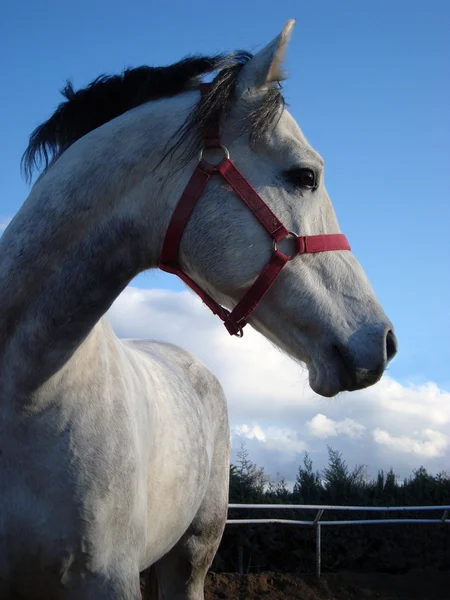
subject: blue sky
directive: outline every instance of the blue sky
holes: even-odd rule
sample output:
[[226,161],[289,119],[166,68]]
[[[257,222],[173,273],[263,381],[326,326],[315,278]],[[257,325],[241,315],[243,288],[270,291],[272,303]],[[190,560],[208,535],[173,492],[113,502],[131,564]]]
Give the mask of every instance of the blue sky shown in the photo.
[[[401,351],[388,372],[400,382],[434,381],[443,389],[450,389],[450,242],[449,227],[450,113],[449,44],[450,4],[446,1],[379,1],[375,3],[333,0],[304,3],[297,1],[220,2],[188,1],[119,2],[115,0],[68,3],[45,0],[38,3],[10,2],[2,7],[0,23],[0,64],[1,68],[0,121],[1,141],[0,220],[4,221],[16,212],[29,191],[18,171],[20,158],[33,128],[49,116],[60,100],[59,91],[68,77],[78,88],[102,73],[115,73],[128,66],[168,64],[190,53],[213,53],[241,48],[255,51],[274,37],[289,17],[298,18],[286,61],[290,76],[284,87],[290,109],[310,141],[326,160],[326,183],[343,231],[364,267],[388,315],[396,326]],[[183,285],[170,276],[152,273],[140,276],[134,284],[143,288],[158,287],[179,290]]]

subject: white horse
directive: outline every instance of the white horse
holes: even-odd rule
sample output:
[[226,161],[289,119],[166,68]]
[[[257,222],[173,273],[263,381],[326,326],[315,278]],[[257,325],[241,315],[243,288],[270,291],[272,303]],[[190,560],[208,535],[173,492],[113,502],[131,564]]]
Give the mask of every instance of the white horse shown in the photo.
[[[44,170],[0,240],[0,598],[76,600],[140,599],[139,574],[153,565],[161,599],[203,599],[204,578],[220,542],[228,511],[229,433],[226,402],[219,383],[198,360],[176,346],[148,341],[121,342],[103,316],[134,275],[160,264],[163,244],[174,209],[196,166],[202,128],[220,121],[221,137],[233,160],[261,200],[288,230],[304,236],[340,234],[336,218],[324,185],[322,163],[283,104],[280,88],[282,56],[294,23],[290,21],[274,41],[254,56],[242,52],[228,57],[191,58],[161,70],[141,66],[116,77],[98,79],[84,90],[65,89],[66,102],[32,134],[24,163],[29,170],[44,157]],[[397,347],[393,330],[357,260],[338,235],[338,249],[288,259],[272,287],[256,294],[256,310],[246,315],[253,327],[308,368],[311,387],[325,397],[378,382]],[[292,251],[293,235],[272,235],[222,177],[211,177],[184,228],[177,257],[184,272],[222,306],[235,307],[270,261]],[[201,75],[218,72],[201,105],[199,87]]]

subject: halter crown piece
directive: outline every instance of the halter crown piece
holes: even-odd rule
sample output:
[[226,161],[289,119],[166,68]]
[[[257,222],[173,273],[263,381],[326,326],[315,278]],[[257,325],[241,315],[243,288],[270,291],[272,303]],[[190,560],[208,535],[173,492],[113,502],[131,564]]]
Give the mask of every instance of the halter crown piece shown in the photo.
[[[344,234],[327,234],[308,236],[299,236],[287,230],[259,195],[234,165],[230,158],[228,150],[221,144],[219,126],[217,121],[213,126],[204,131],[204,149],[218,148],[223,150],[225,156],[219,164],[213,165],[203,159],[203,148],[199,154],[199,161],[177,204],[168,227],[163,244],[159,267],[163,271],[176,275],[183,280],[222,321],[230,334],[242,337],[244,328],[250,316],[272,285],[284,266],[297,255],[339,250],[350,250],[350,246]],[[227,182],[238,196],[243,201],[272,239],[273,243],[272,257],[251,286],[231,312],[219,304],[186,274],[182,271],[178,262],[179,247],[183,233],[191,215],[209,180],[214,175],[219,175]],[[286,237],[292,238],[295,243],[295,251],[292,256],[282,253],[276,245]],[[200,84],[200,91],[203,99],[208,88],[208,84]]]

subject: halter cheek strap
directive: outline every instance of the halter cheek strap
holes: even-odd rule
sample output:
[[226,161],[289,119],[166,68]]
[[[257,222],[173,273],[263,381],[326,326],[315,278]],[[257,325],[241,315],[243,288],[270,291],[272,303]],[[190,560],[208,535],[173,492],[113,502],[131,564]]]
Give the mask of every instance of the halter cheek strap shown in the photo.
[[[344,234],[326,234],[311,236],[300,236],[288,231],[236,167],[230,159],[228,150],[221,144],[218,123],[214,123],[213,127],[204,132],[204,148],[221,148],[226,156],[219,164],[213,165],[203,159],[203,149],[199,154],[199,162],[183,192],[170,221],[163,244],[159,267],[163,271],[177,275],[197,294],[213,313],[220,317],[231,335],[242,336],[244,327],[249,317],[270,288],[286,263],[298,254],[313,253],[338,250],[350,250],[349,244]],[[181,269],[178,262],[179,247],[183,233],[192,213],[208,182],[213,175],[219,175],[225,180],[253,214],[273,240],[273,250],[271,258],[252,285],[231,312],[219,304],[186,274]],[[291,256],[282,253],[277,246],[280,241],[291,236],[295,243],[295,253]],[[201,84],[200,89],[203,98],[207,90],[209,84]]]

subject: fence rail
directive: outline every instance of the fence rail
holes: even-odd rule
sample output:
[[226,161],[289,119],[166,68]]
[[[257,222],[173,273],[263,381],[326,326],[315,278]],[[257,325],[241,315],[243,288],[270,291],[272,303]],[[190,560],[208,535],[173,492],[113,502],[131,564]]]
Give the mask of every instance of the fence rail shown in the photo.
[[[321,505],[246,504],[229,504],[229,510],[238,509],[263,510],[317,510],[314,520],[296,520],[275,518],[245,519],[227,519],[227,525],[251,524],[270,524],[275,523],[310,527],[314,527],[316,531],[316,574],[319,579],[321,575],[321,526],[351,525],[425,523],[446,525],[450,523],[449,515],[450,505],[428,506],[408,506],[398,507],[394,506],[376,507]],[[431,511],[442,512],[442,517],[433,519],[406,518],[349,520],[321,520],[326,511],[356,511],[379,512],[422,512]]]

